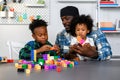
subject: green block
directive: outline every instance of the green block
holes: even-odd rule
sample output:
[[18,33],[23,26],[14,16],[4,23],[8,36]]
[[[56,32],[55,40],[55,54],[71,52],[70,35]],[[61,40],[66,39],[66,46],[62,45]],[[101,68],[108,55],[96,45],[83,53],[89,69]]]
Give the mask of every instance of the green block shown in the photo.
[[45,61],[44,59],[38,59],[38,64],[43,65],[44,65]]
[[26,64],[22,64],[22,69],[27,69],[28,67],[28,65]]
[[68,67],[73,68],[73,65],[71,64],[68,65],[70,66]]
[[58,56],[54,56],[55,61],[57,58],[58,60]]

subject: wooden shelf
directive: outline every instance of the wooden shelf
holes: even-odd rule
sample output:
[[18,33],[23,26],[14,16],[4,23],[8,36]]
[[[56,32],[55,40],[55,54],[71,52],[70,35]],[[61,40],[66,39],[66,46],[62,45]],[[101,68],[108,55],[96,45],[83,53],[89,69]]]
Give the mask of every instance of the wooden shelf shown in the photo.
[[64,2],[68,3],[67,2],[73,3],[71,2],[76,3],[78,2],[83,3],[94,3],[98,1],[94,0],[58,0],[58,2],[64,3]]
[[26,4],[27,7],[44,7],[46,5],[44,4]]
[[120,33],[120,31],[103,31],[101,32],[108,33]]
[[116,4],[111,5],[111,4],[106,5],[108,4],[100,4],[100,7],[103,8],[120,8],[120,5]]

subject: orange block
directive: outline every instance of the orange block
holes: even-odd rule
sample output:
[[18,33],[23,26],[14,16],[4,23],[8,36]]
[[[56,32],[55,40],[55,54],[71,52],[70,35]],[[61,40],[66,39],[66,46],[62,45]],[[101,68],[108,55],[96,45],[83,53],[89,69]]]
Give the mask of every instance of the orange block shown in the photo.
[[79,36],[77,36],[77,40],[80,41],[83,39]]
[[50,50],[55,50],[54,46],[53,48],[52,46]]
[[32,69],[32,65],[30,64],[28,64],[28,69]]

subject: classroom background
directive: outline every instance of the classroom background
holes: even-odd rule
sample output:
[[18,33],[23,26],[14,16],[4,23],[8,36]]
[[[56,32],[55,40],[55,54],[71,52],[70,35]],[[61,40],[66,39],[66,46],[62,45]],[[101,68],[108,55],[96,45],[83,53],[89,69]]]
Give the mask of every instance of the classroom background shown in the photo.
[[[97,2],[81,2],[78,0],[70,0],[74,2],[69,2],[69,0],[46,0],[44,1],[49,1],[49,13],[45,15],[49,16],[48,23],[48,30],[49,40],[53,45],[55,42],[56,36],[58,32],[60,32],[63,28],[64,30],[64,28],[61,21],[60,14],[60,9],[66,6],[75,6],[79,8],[79,13],[82,14],[87,14],[91,15],[94,21],[94,23],[95,27],[98,20],[97,6]],[[5,56],[9,57],[9,53],[7,43],[7,41],[12,41],[23,42],[25,43],[31,40],[33,40],[32,36],[30,35],[32,35],[29,29],[29,25],[27,24],[0,24],[0,56]],[[105,33],[110,44],[112,48],[113,55],[118,55],[120,56],[119,50],[120,44],[120,33]],[[110,16],[109,17],[105,16],[104,15],[105,20],[107,17],[108,21]],[[113,13],[112,15],[117,15]],[[62,2],[62,1],[66,1],[67,2]],[[112,14],[110,13],[105,13],[108,14]],[[97,0],[93,0],[95,1]],[[118,12],[117,14],[119,14]]]

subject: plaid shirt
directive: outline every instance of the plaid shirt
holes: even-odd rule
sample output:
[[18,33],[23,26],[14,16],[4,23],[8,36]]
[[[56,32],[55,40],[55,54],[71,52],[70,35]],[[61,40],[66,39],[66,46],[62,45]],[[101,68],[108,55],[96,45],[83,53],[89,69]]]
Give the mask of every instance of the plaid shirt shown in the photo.
[[[107,40],[105,35],[102,31],[98,29],[99,30],[95,30],[91,32],[92,33],[86,36],[93,38],[96,48],[97,46],[98,55],[99,55],[97,59],[98,60],[103,60],[110,59],[110,58],[112,55],[112,53],[110,45]],[[71,42],[71,35],[69,34],[64,30],[58,34],[57,35],[56,42],[55,42],[61,49],[61,53],[63,54],[68,52],[69,51],[69,47]]]
[[[19,53],[19,59],[23,59],[30,60],[31,58],[31,51],[39,48],[43,46],[43,45],[35,41],[31,41],[27,43],[24,47],[24,48],[21,49]],[[46,44],[52,46],[52,44],[51,43],[47,41]]]

